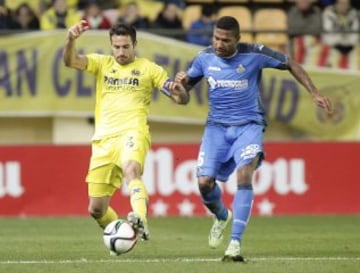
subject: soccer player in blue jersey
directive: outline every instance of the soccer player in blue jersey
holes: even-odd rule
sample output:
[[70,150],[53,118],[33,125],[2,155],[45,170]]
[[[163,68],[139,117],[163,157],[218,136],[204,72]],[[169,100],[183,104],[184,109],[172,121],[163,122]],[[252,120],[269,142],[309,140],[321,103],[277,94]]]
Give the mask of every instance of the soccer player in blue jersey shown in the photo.
[[[199,188],[203,204],[216,216],[209,235],[209,246],[214,249],[222,243],[224,229],[232,221],[232,229],[231,238],[222,261],[245,261],[240,254],[240,243],[250,217],[254,196],[252,184],[253,173],[260,164],[264,157],[263,142],[263,133],[266,126],[265,114],[260,99],[260,88],[262,68],[271,68],[287,70],[307,89],[316,105],[331,113],[331,104],[329,99],[319,93],[309,76],[300,65],[290,58],[263,45],[239,43],[240,35],[240,25],[234,17],[224,16],[217,21],[213,35],[213,45],[200,52],[193,60],[187,72],[177,72],[176,81],[181,82],[189,91],[201,78],[205,77],[208,83],[209,112],[198,156],[198,168],[197,172]],[[221,191],[216,181],[227,181],[229,176],[235,169],[237,174],[237,191],[233,199],[232,211],[224,206],[221,196]]]

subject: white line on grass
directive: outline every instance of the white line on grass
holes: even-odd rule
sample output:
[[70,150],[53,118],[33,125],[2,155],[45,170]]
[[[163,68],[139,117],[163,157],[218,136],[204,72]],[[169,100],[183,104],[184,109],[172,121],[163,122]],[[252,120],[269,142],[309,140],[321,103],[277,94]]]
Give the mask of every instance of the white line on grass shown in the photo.
[[[209,262],[218,262],[222,260],[219,258],[166,258],[159,259],[155,258],[151,259],[123,259],[120,257],[117,259],[98,259],[96,260],[83,258],[79,259],[69,260],[14,260],[0,261],[0,265],[3,264],[62,264],[101,263],[165,263],[163,262],[169,263],[174,262],[172,263],[182,262],[186,263]],[[254,257],[249,259],[250,263],[252,261],[360,261],[360,257]]]

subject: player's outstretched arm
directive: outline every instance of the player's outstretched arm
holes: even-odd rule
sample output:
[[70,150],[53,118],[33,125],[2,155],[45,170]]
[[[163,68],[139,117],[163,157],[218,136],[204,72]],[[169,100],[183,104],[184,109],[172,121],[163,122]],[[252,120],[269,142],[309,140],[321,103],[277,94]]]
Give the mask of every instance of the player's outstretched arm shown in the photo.
[[177,82],[171,81],[167,81],[166,83],[165,81],[164,87],[165,89],[170,91],[169,94],[169,96],[175,103],[180,104],[186,104],[188,103],[190,98],[188,93],[183,86],[183,85]]
[[324,109],[327,113],[331,113],[332,109],[331,102],[329,98],[320,94],[319,90],[316,88],[308,74],[302,67],[302,66],[295,61],[290,59],[289,62],[289,70],[290,72],[296,79],[298,81],[307,89],[312,96],[313,100],[317,105],[318,106]]
[[177,72],[175,78],[175,82],[177,82],[183,85],[186,90],[188,91],[194,86],[188,85],[188,83],[189,79],[186,73],[187,72],[182,71],[178,71],[180,72]]
[[87,60],[86,56],[82,55],[79,55],[76,50],[75,43],[76,39],[80,37],[82,33],[89,29],[89,27],[86,21],[84,20],[83,20],[78,23],[70,27],[67,32],[66,40],[63,52],[63,58],[65,65],[69,67],[78,69],[83,70],[86,68],[87,64]]

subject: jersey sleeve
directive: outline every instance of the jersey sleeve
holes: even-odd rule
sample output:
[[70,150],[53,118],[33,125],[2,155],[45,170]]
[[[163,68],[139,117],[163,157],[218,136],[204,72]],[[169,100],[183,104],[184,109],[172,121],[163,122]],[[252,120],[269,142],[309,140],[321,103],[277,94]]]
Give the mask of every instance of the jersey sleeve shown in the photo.
[[152,64],[149,69],[150,69],[152,73],[153,85],[160,90],[163,88],[164,84],[169,78],[168,74],[164,68],[154,63],[152,63]]
[[152,65],[150,68],[152,72],[153,78],[153,85],[164,94],[169,97],[171,96],[171,91],[164,86],[166,81],[170,81],[168,74],[163,67],[160,66],[154,63],[152,63]]
[[88,64],[85,70],[85,71],[90,73],[96,75],[100,69],[103,62],[102,61],[104,57],[104,56],[99,54],[93,53],[94,54],[90,54],[86,55]]
[[190,65],[187,71],[187,74],[189,78],[188,85],[193,86],[198,82],[201,80],[204,75],[202,67],[202,62],[201,53],[195,57],[190,64]]
[[288,63],[289,60],[287,55],[284,54],[273,50],[263,45],[255,45],[256,49],[256,50],[262,57],[261,68],[274,68],[282,70],[285,70],[289,68]]

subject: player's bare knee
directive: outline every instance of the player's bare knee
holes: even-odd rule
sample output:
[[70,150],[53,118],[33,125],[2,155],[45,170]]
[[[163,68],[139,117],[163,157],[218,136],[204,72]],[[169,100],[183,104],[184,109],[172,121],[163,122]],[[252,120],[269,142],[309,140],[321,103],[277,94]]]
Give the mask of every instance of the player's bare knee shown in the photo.
[[252,175],[244,175],[246,176],[242,176],[240,177],[238,176],[237,180],[237,184],[238,186],[243,185],[247,185],[245,184],[251,185],[252,183]]
[[245,184],[251,184],[252,182],[252,175],[253,177],[252,173],[245,173],[241,175],[238,175],[237,179],[237,183],[238,185]]
[[95,219],[97,219],[101,218],[104,214],[104,210],[102,208],[94,206],[89,205],[88,209],[88,213],[91,214],[89,215]]
[[199,189],[202,194],[206,194],[210,192],[211,192],[212,188],[213,190],[214,184],[215,182],[213,178],[209,177],[200,177],[198,181],[198,185]]
[[252,163],[249,164],[242,167],[237,170],[237,183],[238,185],[243,184],[251,184],[253,175],[256,167],[256,165]]

